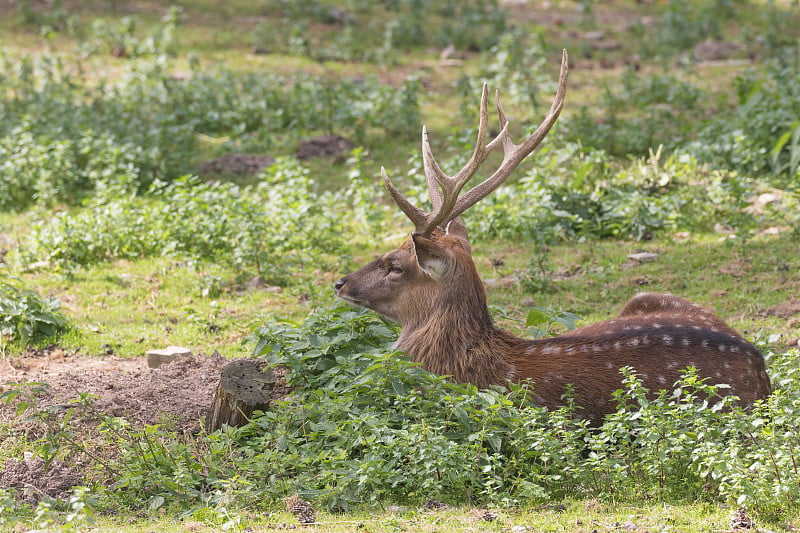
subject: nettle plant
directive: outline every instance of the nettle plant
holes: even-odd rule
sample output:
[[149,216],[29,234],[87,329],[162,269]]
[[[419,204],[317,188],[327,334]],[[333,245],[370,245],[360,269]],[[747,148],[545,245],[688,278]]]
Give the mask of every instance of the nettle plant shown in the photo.
[[285,152],[304,136],[320,132],[346,136],[364,145],[371,135],[404,136],[419,124],[418,84],[412,77],[398,91],[373,79],[327,79],[298,74],[286,77],[200,69],[198,62],[191,62],[191,82],[173,78],[170,60],[164,56],[133,62],[113,79],[106,72],[91,72],[92,84],[77,81],[60,57],[45,55],[35,59],[27,58],[15,65],[6,60],[0,68],[0,112],[6,119],[0,123],[0,210],[19,210],[34,204],[49,205],[74,202],[96,193],[145,194],[155,181],[169,182],[194,171],[193,162],[205,156],[199,138],[229,137],[230,143],[254,151],[277,150]]
[[260,276],[271,283],[285,284],[295,270],[304,271],[305,264],[326,264],[326,257],[341,253],[345,246],[343,221],[335,216],[335,206],[339,200],[330,193],[320,194],[308,176],[308,171],[293,160],[282,160],[263,172],[257,185],[242,187],[229,182],[208,183],[190,176],[167,183],[156,182],[145,196],[98,195],[81,210],[49,214],[35,222],[19,252],[21,262],[47,261],[56,269],[69,269],[117,259],[131,259],[149,256],[170,255],[204,262],[225,261],[241,272]]
[[59,311],[60,303],[56,298],[44,298],[34,291],[22,288],[17,281],[0,271],[0,354],[8,344],[15,344],[23,346],[30,342],[37,342],[52,338],[68,329],[69,323],[66,317]]
[[652,396],[632,370],[623,368],[623,385],[616,393],[617,409],[593,430],[575,414],[576,405],[568,397],[563,407],[549,411],[532,403],[527,387],[479,389],[426,372],[392,349],[398,328],[364,311],[341,305],[318,310],[301,324],[278,322],[266,324],[254,333],[255,355],[288,368],[288,380],[297,387],[289,400],[275,404],[245,427],[211,435],[212,447],[229,450],[230,441],[236,443],[228,463],[213,472],[214,478],[243,480],[240,497],[266,505],[296,491],[334,510],[389,501],[416,505],[430,498],[456,503],[520,505],[585,495],[621,502],[646,497],[666,501],[724,501],[774,516],[797,507],[793,496],[800,487],[800,472],[792,462],[800,459],[800,394],[797,390],[796,350],[783,354],[769,352],[777,392],[748,411],[733,405],[734,400],[699,378],[696,369],[688,369],[674,387]]

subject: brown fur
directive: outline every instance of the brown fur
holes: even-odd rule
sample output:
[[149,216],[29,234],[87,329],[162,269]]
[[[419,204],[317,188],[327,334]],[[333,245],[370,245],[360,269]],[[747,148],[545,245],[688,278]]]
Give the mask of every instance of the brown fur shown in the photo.
[[769,396],[771,389],[763,358],[757,349],[711,312],[682,298],[666,294],[647,294],[636,296],[627,303],[616,318],[580,328],[558,337],[536,340],[522,339],[494,327],[488,310],[485,290],[472,260],[467,235],[447,235],[438,230],[429,238],[413,234],[401,247],[382,256],[336,283],[336,295],[354,304],[370,308],[402,324],[403,328],[397,346],[431,372],[450,376],[454,381],[472,383],[479,387],[507,385],[509,381],[532,383],[535,401],[551,409],[561,405],[567,385],[571,384],[582,415],[596,423],[615,409],[611,394],[621,387],[620,367],[632,367],[650,390],[671,388],[687,366],[694,366],[709,383],[730,385],[719,392],[738,396],[744,406]]

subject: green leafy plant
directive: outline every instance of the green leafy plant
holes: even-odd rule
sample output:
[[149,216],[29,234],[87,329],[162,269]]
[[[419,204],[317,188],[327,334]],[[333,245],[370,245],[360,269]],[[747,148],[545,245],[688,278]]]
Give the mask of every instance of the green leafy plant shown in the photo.
[[316,194],[305,169],[287,159],[264,172],[259,185],[243,187],[230,183],[203,183],[198,178],[186,177],[170,184],[155,183],[147,197],[97,197],[83,210],[75,213],[63,212],[36,223],[25,246],[23,261],[48,261],[57,268],[92,264],[113,259],[169,254],[204,261],[225,260],[244,273],[255,274],[275,284],[284,284],[290,275],[293,267],[311,261],[324,261],[326,256],[341,250],[344,244],[341,223],[335,216],[333,206],[338,201],[331,194]]
[[43,298],[34,291],[20,288],[13,280],[0,272],[0,347],[4,348],[10,343],[24,345],[30,342],[39,342],[43,340],[52,338],[66,331],[69,325],[65,316],[59,312],[60,302],[54,298]]
[[539,307],[532,307],[528,309],[525,324],[534,338],[546,337],[548,333],[548,325],[557,324],[569,330],[575,329],[576,325],[582,318],[574,313]]
[[169,182],[195,170],[194,162],[203,155],[199,138],[231,138],[231,143],[256,151],[296,144],[302,135],[317,132],[342,135],[364,144],[376,134],[406,137],[419,129],[418,83],[412,78],[398,91],[373,79],[323,79],[299,73],[286,78],[273,75],[239,74],[228,71],[203,71],[195,61],[191,84],[170,75],[168,61],[158,59],[134,61],[123,73],[112,79],[100,71],[95,84],[77,83],[59,57],[45,55],[36,59],[29,58],[14,66],[7,60],[0,71],[0,111],[6,118],[0,126],[0,210],[20,210],[32,204],[47,205],[73,203],[95,193],[128,195],[146,193],[156,181]]

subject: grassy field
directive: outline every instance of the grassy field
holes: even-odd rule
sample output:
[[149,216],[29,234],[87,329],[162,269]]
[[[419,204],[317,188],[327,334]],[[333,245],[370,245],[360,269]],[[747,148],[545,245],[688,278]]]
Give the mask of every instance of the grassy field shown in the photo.
[[[637,292],[673,292],[709,307],[766,352],[773,377],[788,405],[799,405],[795,358],[800,337],[800,124],[800,13],[796,2],[664,1],[610,2],[286,1],[97,2],[0,0],[0,283],[0,319],[1,382],[52,353],[142,361],[147,350],[177,345],[230,359],[252,356],[261,328],[287,328],[288,336],[310,334],[304,321],[334,306],[333,281],[401,242],[410,228],[380,189],[381,165],[415,198],[423,198],[418,145],[419,126],[426,123],[437,155],[448,169],[463,165],[473,141],[480,81],[500,89],[517,138],[540,120],[549,104],[561,49],[569,50],[571,71],[566,107],[559,124],[538,153],[522,164],[509,185],[465,216],[496,322],[520,335],[534,334],[525,320],[531,307],[575,313],[585,324],[611,317]],[[688,470],[686,486],[631,464],[629,484],[609,473],[593,488],[575,473],[566,481],[548,477],[534,490],[518,472],[482,492],[442,492],[450,508],[423,510],[430,491],[399,496],[365,473],[362,485],[375,489],[340,488],[322,473],[298,490],[285,476],[257,469],[253,457],[269,457],[256,427],[229,435],[184,431],[182,423],[104,432],[97,420],[71,425],[43,407],[17,413],[19,383],[0,387],[10,406],[0,422],[0,460],[18,461],[23,453],[82,466],[88,491],[19,500],[22,488],[0,485],[0,528],[142,531],[272,530],[298,526],[282,498],[301,489],[319,511],[314,529],[324,531],[718,531],[736,529],[752,518],[760,531],[800,529],[797,466],[771,485],[763,480],[797,459],[795,430],[769,459],[751,464],[752,484],[738,484]],[[272,156],[278,165],[255,175],[207,174],[192,182],[201,163],[229,152]],[[360,147],[354,151],[295,162],[296,149],[303,141],[320,134],[342,135]],[[22,296],[26,290],[32,301],[56,299],[68,328],[50,336],[48,312],[15,306]],[[771,436],[797,425],[800,413],[782,405],[767,425]],[[272,447],[312,464],[303,446],[280,443]],[[118,492],[103,489],[116,467],[125,472]],[[554,335],[566,327],[552,320],[539,327]],[[651,262],[629,259],[637,251],[658,254]],[[337,314],[330,331],[349,325]],[[675,445],[662,464],[683,453]],[[574,461],[591,460],[588,447]]]

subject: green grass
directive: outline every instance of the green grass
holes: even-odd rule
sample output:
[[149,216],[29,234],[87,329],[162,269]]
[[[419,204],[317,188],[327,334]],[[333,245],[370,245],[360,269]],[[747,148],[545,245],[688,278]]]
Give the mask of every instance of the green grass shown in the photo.
[[[795,296],[800,288],[800,281],[790,274],[800,269],[800,241],[781,236],[759,236],[742,243],[725,241],[717,234],[702,234],[678,241],[664,238],[648,242],[628,241],[591,241],[551,245],[547,249],[549,283],[543,292],[527,292],[518,279],[530,270],[530,261],[537,258],[536,247],[522,243],[484,242],[475,244],[475,261],[483,279],[511,279],[511,283],[489,284],[489,304],[503,308],[512,320],[503,321],[503,326],[520,331],[528,308],[533,305],[577,313],[588,323],[610,318],[637,292],[673,292],[712,308],[735,328],[750,335],[779,333],[788,338],[798,334],[795,325],[767,313],[768,309]],[[255,286],[236,281],[236,272],[221,265],[198,268],[172,257],[131,261],[120,261],[82,269],[68,276],[37,272],[20,274],[27,287],[61,299],[64,311],[78,328],[59,341],[64,347],[90,354],[104,354],[108,344],[118,355],[135,357],[154,347],[170,344],[186,345],[197,352],[211,353],[216,350],[227,357],[247,356],[252,348],[245,340],[259,321],[272,317],[300,320],[315,306],[333,301],[332,283],[348,270],[320,272],[314,285],[287,288]],[[391,244],[368,250],[352,249],[352,268],[389,249]],[[654,262],[629,265],[628,254],[642,251],[658,252],[659,256]],[[209,286],[218,287],[219,294],[213,297],[203,296],[202,290]],[[502,260],[503,266],[494,266],[494,260]]]
[[[464,531],[508,531],[513,530],[533,532],[604,532],[627,531],[679,531],[685,533],[701,533],[731,530],[732,510],[700,503],[680,505],[657,504],[639,505],[605,503],[589,498],[584,500],[557,502],[533,508],[513,509],[488,509],[496,518],[489,522],[481,516],[488,510],[468,507],[434,511],[401,507],[342,514],[319,513],[313,526],[307,526],[310,530],[335,533],[343,532],[396,533],[400,532],[445,533]],[[154,517],[148,524],[148,531],[218,531],[225,519],[203,517],[202,511],[181,521]],[[276,512],[266,516],[239,516],[239,526],[257,532],[296,527],[296,519],[289,512]],[[140,531],[139,527],[115,519],[100,518],[96,526],[103,530],[126,532]],[[798,522],[789,521],[769,525],[786,531],[798,526]],[[763,527],[757,517],[753,517],[758,527]]]
[[[147,350],[173,345],[180,345],[190,348],[196,353],[212,353],[216,351],[229,358],[248,356],[252,348],[244,340],[253,330],[259,317],[299,318],[307,314],[309,305],[303,302],[299,292],[278,287],[264,288],[235,282],[234,273],[209,267],[196,269],[176,259],[159,258],[136,261],[120,261],[79,271],[69,276],[55,276],[39,273],[24,274],[27,284],[42,293],[57,296],[77,329],[64,337],[60,342],[65,348],[78,349],[84,354],[103,355],[111,347],[117,355],[128,357],[142,356]],[[204,297],[201,291],[210,284],[219,285],[221,292],[214,298]]]

